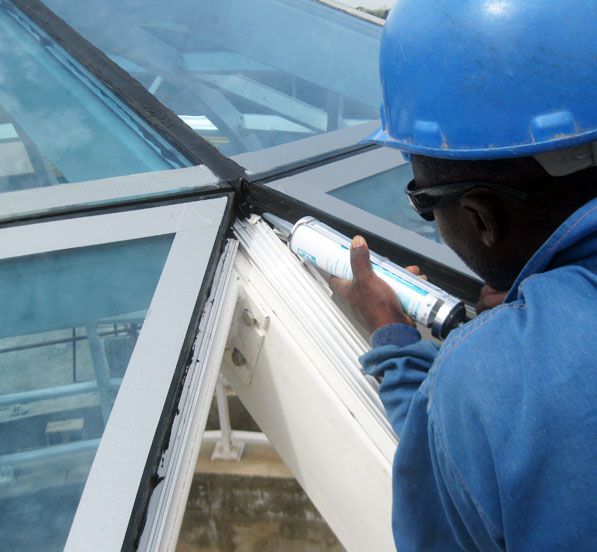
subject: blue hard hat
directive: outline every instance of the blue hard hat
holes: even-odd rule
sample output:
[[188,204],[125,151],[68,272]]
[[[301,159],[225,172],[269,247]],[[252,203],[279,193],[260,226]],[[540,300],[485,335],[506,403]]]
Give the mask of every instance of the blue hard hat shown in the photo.
[[587,0],[397,0],[385,25],[380,48],[380,69],[383,94],[382,129],[368,139],[404,151],[433,157],[463,159],[485,159],[527,156],[597,141],[597,1]]

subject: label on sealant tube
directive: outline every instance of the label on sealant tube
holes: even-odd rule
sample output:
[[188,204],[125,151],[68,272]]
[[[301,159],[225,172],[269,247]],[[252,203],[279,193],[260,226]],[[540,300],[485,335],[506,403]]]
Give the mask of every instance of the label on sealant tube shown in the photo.
[[[290,247],[300,258],[332,275],[345,279],[353,279],[350,263],[350,243],[344,236],[318,224],[313,224],[309,220],[295,226],[289,240]],[[441,300],[416,284],[415,276],[402,269],[405,273],[404,277],[385,267],[382,259],[372,254],[372,268],[376,274],[390,285],[395,292],[407,314],[424,325],[429,326],[434,308]]]
[[[372,262],[372,266],[373,270],[379,277],[385,281],[395,290],[406,313],[415,319],[426,325],[430,322],[430,317],[434,307],[439,300],[431,295],[425,290],[415,285],[396,274]],[[400,287],[396,290],[397,285]]]

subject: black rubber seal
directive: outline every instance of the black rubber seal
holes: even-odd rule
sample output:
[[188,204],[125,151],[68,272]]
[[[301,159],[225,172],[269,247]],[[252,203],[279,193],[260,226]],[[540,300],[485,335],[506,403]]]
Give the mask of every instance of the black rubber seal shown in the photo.
[[213,146],[182,121],[176,114],[166,107],[151,94],[135,79],[92,44],[80,35],[75,30],[38,0],[11,0],[14,5],[47,33],[60,46],[114,93],[151,127],[190,161],[194,165],[204,164],[225,182],[231,182],[245,176],[245,171],[240,165],[223,155]]

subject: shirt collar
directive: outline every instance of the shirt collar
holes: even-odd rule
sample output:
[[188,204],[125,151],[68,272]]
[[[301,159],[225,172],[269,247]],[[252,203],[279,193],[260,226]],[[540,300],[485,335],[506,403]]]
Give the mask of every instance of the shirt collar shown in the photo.
[[[561,225],[535,253],[523,268],[516,279],[504,302],[514,301],[518,295],[518,289],[523,280],[534,274],[545,271],[550,265],[556,256],[568,250],[573,250],[578,243],[588,237],[597,233],[597,198],[594,198],[576,211]],[[593,246],[593,254],[597,253],[597,240]],[[571,256],[566,254],[569,262]]]

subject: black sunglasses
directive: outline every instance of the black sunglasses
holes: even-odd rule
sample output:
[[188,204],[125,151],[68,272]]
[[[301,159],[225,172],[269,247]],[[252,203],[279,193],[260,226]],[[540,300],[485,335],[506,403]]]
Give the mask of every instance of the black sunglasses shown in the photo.
[[415,188],[417,187],[414,179],[407,184],[405,191],[411,205],[420,216],[427,221],[433,221],[434,217],[433,210],[449,203],[455,200],[466,192],[474,188],[484,188],[494,190],[513,198],[521,200],[526,200],[529,195],[525,192],[490,182],[478,181],[457,182],[419,189]]

